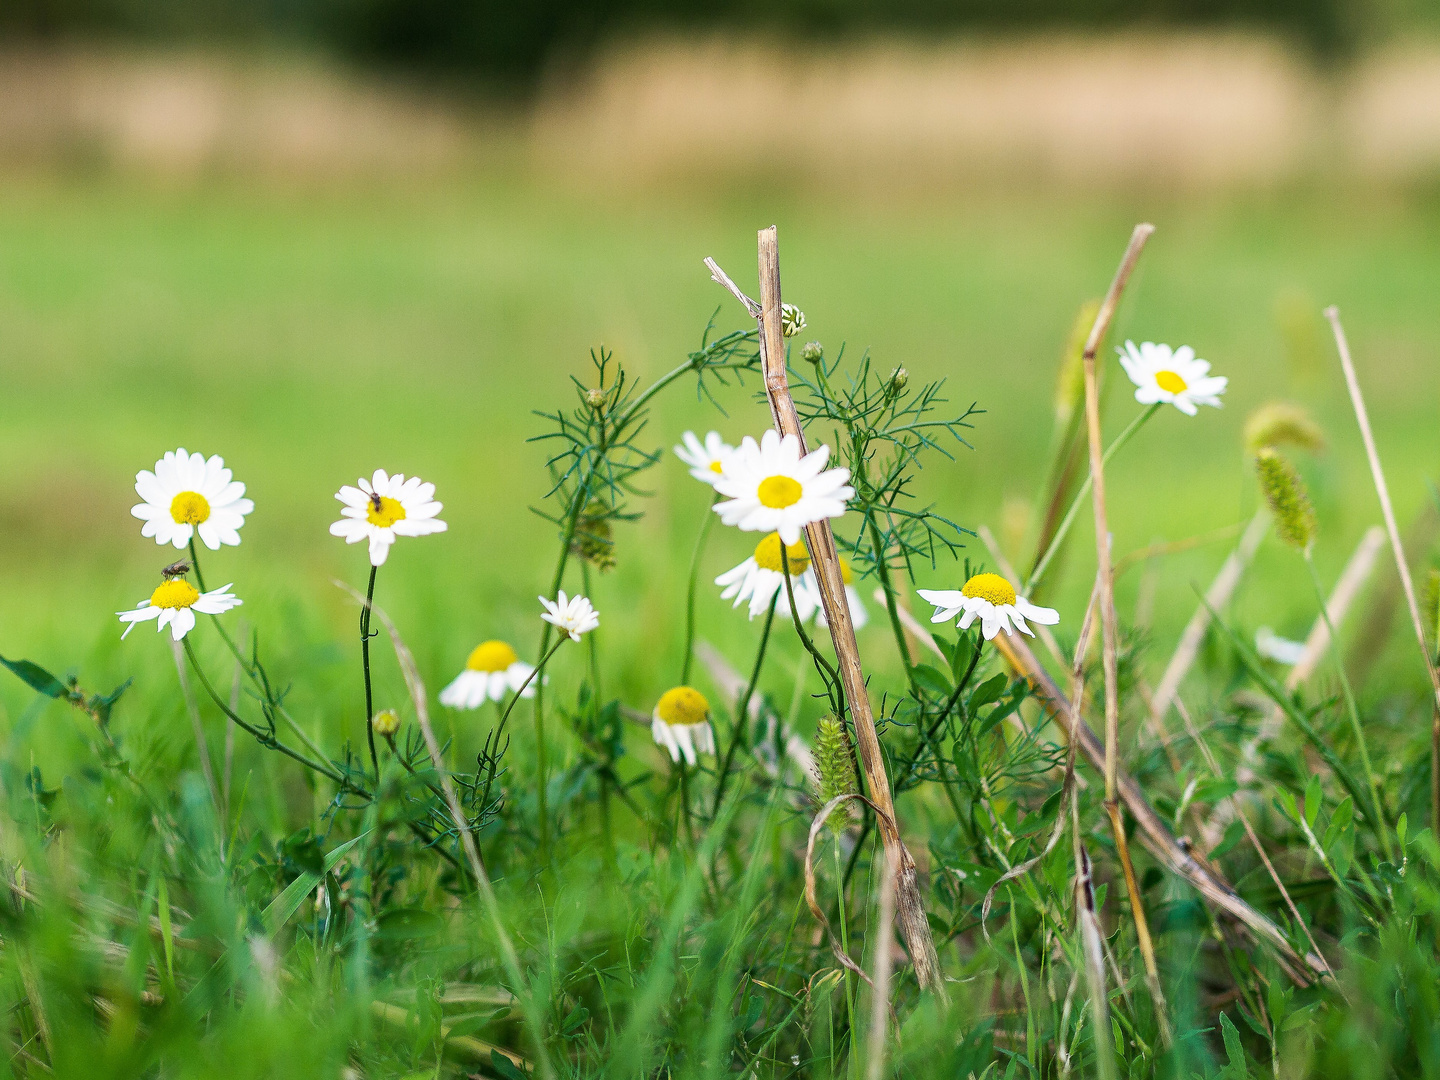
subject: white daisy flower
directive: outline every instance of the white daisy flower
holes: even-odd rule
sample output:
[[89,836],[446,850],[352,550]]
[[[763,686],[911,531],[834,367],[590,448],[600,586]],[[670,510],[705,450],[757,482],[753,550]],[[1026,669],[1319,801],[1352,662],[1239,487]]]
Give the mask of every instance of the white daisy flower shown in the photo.
[[217,589],[202,593],[182,577],[168,578],[154,590],[149,599],[141,602],[136,609],[117,613],[121,621],[129,624],[122,634],[122,640],[139,622],[158,619],[157,632],[169,625],[175,641],[180,641],[196,624],[195,612],[217,615],[241,605],[242,601],[229,592],[230,584]]
[[759,444],[747,435],[739,448],[725,459],[721,476],[714,484],[716,491],[730,500],[714,505],[724,524],[737,526],[743,531],[777,531],[788,546],[799,542],[802,528],[815,521],[840,516],[845,512],[845,501],[855,493],[847,484],[850,473],[846,467],[824,470],[830,451],[825,445],[801,458],[799,440],[793,435],[780,436],[773,430],[766,431]]
[[244,498],[245,484],[232,480],[232,474],[219,456],[204,457],[198,453],[188,453],[183,447],[165,454],[153,471],[143,470],[136,474],[135,490],[144,501],[131,508],[132,515],[145,522],[141,535],[154,538],[159,545],[170,544],[183,550],[196,534],[210,550],[241,543],[238,531],[254,507],[252,500]]
[[1195,416],[1199,405],[1221,407],[1220,395],[1224,393],[1228,384],[1227,377],[1209,375],[1210,363],[1197,358],[1193,348],[1185,346],[1173,350],[1169,345],[1145,342],[1137,347],[1133,341],[1127,341],[1123,350],[1117,349],[1122,366],[1137,388],[1135,398],[1142,404],[1169,403],[1187,415]]
[[[765,613],[778,592],[777,613],[789,617],[788,598],[785,593],[782,567],[780,535],[771,531],[756,547],[753,555],[737,566],[716,578],[715,584],[722,586],[721,599],[734,598],[733,608],[748,600],[750,619]],[[802,542],[785,546],[785,554],[790,569],[797,610],[802,622],[812,618],[819,605],[819,593],[812,576],[806,585],[810,562],[808,550]]]
[[[840,563],[846,598],[853,628],[857,630],[868,624],[868,613],[860,598],[858,591],[853,586],[853,571],[848,560],[841,556]],[[817,598],[817,623],[823,627],[829,627],[820,598],[820,590],[812,568],[804,575],[808,580],[807,584]],[[797,604],[799,603],[797,590]]]
[[390,475],[378,468],[370,482],[361,477],[357,487],[343,486],[335,497],[344,504],[342,519],[330,525],[330,533],[352,544],[368,539],[371,565],[378,567],[384,563],[397,536],[419,536],[446,531],[448,525],[436,517],[443,506],[434,500],[435,484],[422,482],[418,477],[405,478],[404,474]]
[[709,722],[710,705],[703,694],[691,687],[682,685],[671,688],[661,696],[652,714],[652,736],[656,744],[666,749],[674,762],[678,763],[682,756],[688,766],[697,764],[697,753],[716,754],[713,730]]
[[803,311],[796,306],[786,303],[781,304],[781,317],[782,333],[784,337],[794,337],[807,327],[807,322]]
[[961,590],[917,590],[919,595],[938,609],[931,621],[935,623],[947,622],[960,613],[957,627],[967,629],[977,617],[981,619],[984,640],[992,640],[1002,628],[1009,634],[1016,630],[1033,637],[1025,619],[1047,625],[1058,624],[1059,614],[1055,610],[1034,605],[1024,598],[1017,597],[1014,589],[1006,579],[993,573],[981,573],[971,577]]
[[684,446],[676,445],[673,450],[681,460],[691,467],[689,471],[691,476],[704,483],[713,486],[722,474],[724,459],[735,451],[733,447],[725,443],[718,432],[712,431],[707,434],[703,444],[692,431],[686,431],[682,437]]
[[549,622],[568,634],[572,641],[578,642],[583,634],[599,626],[599,617],[588,598],[578,595],[569,599],[563,589],[558,592],[557,601],[550,601],[542,596],[538,598],[547,611],[541,616],[543,620]]
[[500,640],[491,640],[478,645],[471,653],[462,672],[440,692],[438,699],[442,704],[459,709],[476,709],[489,700],[502,701],[510,693],[521,691],[521,697],[533,697],[535,690],[532,679],[530,686],[526,684],[534,670],[533,666],[520,660],[512,646]]
[[1301,660],[1305,651],[1305,643],[1280,637],[1269,626],[1263,626],[1257,629],[1255,636],[1255,650],[1262,657],[1267,658],[1288,666],[1293,666]]

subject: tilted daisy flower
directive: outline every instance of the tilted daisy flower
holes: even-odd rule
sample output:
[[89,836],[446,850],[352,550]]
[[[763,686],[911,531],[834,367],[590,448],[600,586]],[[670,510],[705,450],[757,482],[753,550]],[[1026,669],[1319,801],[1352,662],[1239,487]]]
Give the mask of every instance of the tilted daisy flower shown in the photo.
[[538,598],[547,611],[541,618],[567,633],[572,641],[579,642],[583,634],[599,626],[599,617],[588,598],[578,594],[570,599],[562,588],[554,602],[542,597]]
[[141,602],[136,609],[117,613],[122,622],[129,624],[122,634],[122,640],[140,621],[158,620],[157,631],[162,631],[169,625],[174,640],[178,642],[196,625],[195,612],[218,615],[242,604],[241,600],[229,592],[230,584],[217,589],[202,593],[181,576],[167,579],[153,591],[149,599]]
[[534,670],[533,666],[519,659],[514,649],[507,642],[491,640],[478,645],[471,653],[464,669],[438,696],[442,704],[459,709],[476,709],[489,700],[500,701],[510,694],[519,690],[524,698],[533,696],[535,686],[526,684]]
[[713,731],[708,719],[710,710],[709,702],[703,694],[691,687],[681,685],[667,690],[660,698],[652,714],[652,736],[656,744],[666,749],[677,764],[683,757],[687,765],[696,765],[698,753],[716,754]]
[[343,518],[330,526],[330,533],[352,544],[368,539],[370,563],[377,567],[384,563],[397,536],[419,536],[446,531],[447,523],[437,519],[443,504],[434,501],[435,484],[422,482],[418,477],[405,478],[404,474],[389,475],[382,469],[377,469],[370,481],[360,478],[357,487],[343,486],[335,497],[344,504]]
[[704,483],[713,486],[722,474],[724,459],[735,451],[733,447],[725,443],[718,432],[712,431],[707,434],[703,444],[693,432],[687,431],[681,436],[684,444],[675,446],[674,451],[681,460],[691,467],[689,471],[691,476]]
[[[750,619],[766,612],[778,593],[776,604],[777,614],[789,615],[788,599],[785,593],[780,534],[772,531],[757,544],[753,555],[737,566],[716,578],[715,584],[722,586],[721,599],[734,598],[734,608],[748,600]],[[791,575],[797,611],[802,622],[813,617],[819,603],[819,592],[813,585],[803,585],[810,563],[808,550],[802,542],[785,546],[785,554]]]
[[717,503],[714,508],[724,523],[748,531],[778,531],[786,545],[798,544],[803,527],[815,521],[843,515],[846,502],[855,492],[848,484],[849,468],[824,469],[830,452],[825,445],[801,458],[799,439],[793,435],[781,436],[769,429],[758,443],[747,435],[739,448],[725,459],[722,474],[714,486],[728,501]]
[[1193,348],[1185,346],[1173,350],[1169,345],[1145,342],[1137,347],[1133,341],[1127,341],[1123,350],[1117,349],[1121,363],[1136,388],[1135,399],[1142,404],[1170,403],[1189,416],[1197,415],[1199,405],[1221,407],[1220,395],[1224,393],[1228,384],[1227,377],[1209,375],[1210,363],[1197,358]]
[[252,500],[244,498],[245,484],[232,480],[232,474],[219,456],[204,457],[199,453],[188,453],[183,447],[165,454],[157,463],[154,471],[143,470],[136,474],[135,490],[144,501],[131,508],[132,515],[145,522],[141,535],[154,538],[158,544],[184,548],[196,534],[210,550],[240,543],[239,530],[254,507]]
[[992,640],[1002,628],[1008,633],[1019,632],[1033,636],[1025,620],[1047,625],[1059,623],[1059,613],[1053,609],[1039,607],[1016,595],[1015,590],[1005,578],[993,573],[981,573],[971,577],[960,590],[917,590],[922,597],[938,609],[931,621],[935,623],[947,622],[959,614],[957,625],[960,629],[967,629],[977,618],[981,619],[984,640]]

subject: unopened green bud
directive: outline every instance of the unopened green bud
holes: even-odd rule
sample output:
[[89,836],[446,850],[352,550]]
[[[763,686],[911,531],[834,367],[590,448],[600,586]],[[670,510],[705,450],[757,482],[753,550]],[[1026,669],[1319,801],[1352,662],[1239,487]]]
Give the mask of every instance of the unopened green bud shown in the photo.
[[1272,449],[1265,447],[1256,455],[1256,466],[1262,493],[1273,515],[1277,536],[1284,542],[1302,551],[1306,551],[1314,541],[1318,529],[1315,511],[1299,473],[1291,463]]
[[812,364],[818,364],[824,359],[823,346],[819,341],[810,341],[803,346],[801,352],[802,359]]
[[[858,784],[842,721],[832,717],[825,717],[820,721],[816,731],[814,755],[819,784],[821,806],[840,796],[858,792]],[[845,802],[832,812],[826,823],[836,834],[842,833],[853,821],[853,803]]]
[[783,336],[788,338],[796,336],[799,332],[806,328],[807,322],[802,310],[792,304],[781,304],[781,323]]
[[400,725],[398,713],[392,709],[387,709],[376,713],[372,721],[372,725],[375,732],[385,737],[394,736]]
[[1270,402],[1256,409],[1246,421],[1244,432],[1245,447],[1248,453],[1254,454],[1266,447],[1294,446],[1314,452],[1323,449],[1325,442],[1323,431],[1306,410],[1295,404],[1284,402]]
[[908,382],[908,371],[902,366],[897,366],[890,374],[888,382],[889,390],[892,395],[900,393],[904,389]]
[[586,401],[591,408],[597,411],[601,410],[604,406],[607,395],[605,391],[597,388],[592,388],[586,392]]

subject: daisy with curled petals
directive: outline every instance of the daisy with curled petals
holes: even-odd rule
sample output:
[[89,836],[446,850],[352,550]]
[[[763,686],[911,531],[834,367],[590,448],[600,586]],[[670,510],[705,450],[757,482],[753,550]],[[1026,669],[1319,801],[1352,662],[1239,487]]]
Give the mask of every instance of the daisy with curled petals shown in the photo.
[[735,451],[733,447],[725,443],[718,432],[712,431],[707,434],[703,444],[693,432],[687,430],[682,436],[683,445],[674,446],[674,453],[690,467],[689,472],[692,477],[713,487],[723,473],[724,460]]
[[1117,349],[1122,366],[1136,387],[1135,399],[1142,404],[1172,404],[1186,415],[1195,416],[1199,405],[1221,407],[1220,395],[1224,393],[1229,382],[1226,377],[1209,375],[1210,365],[1207,361],[1197,358],[1194,349],[1188,346],[1172,349],[1169,345],[1145,342],[1137,347],[1133,341],[1127,341],[1123,350]]
[[714,506],[724,524],[736,526],[743,531],[776,531],[788,546],[799,542],[802,528],[814,522],[842,515],[855,490],[847,485],[850,474],[847,468],[824,469],[830,453],[827,445],[801,457],[799,439],[793,434],[782,437],[771,429],[765,432],[759,443],[747,435],[739,448],[725,459],[721,475],[714,485],[717,493],[729,499]]
[[377,469],[369,482],[362,477],[356,486],[342,486],[336,497],[344,506],[341,519],[330,526],[330,533],[352,544],[368,539],[371,566],[378,567],[384,563],[397,536],[419,536],[446,531],[448,524],[437,518],[443,504],[434,501],[435,484],[422,482],[418,477],[405,478],[404,474],[389,475],[382,469]]
[[981,573],[971,577],[960,590],[918,590],[920,596],[937,608],[932,623],[948,622],[958,614],[957,627],[967,629],[978,617],[981,621],[984,640],[992,640],[1001,629],[1012,634],[1017,631],[1034,637],[1025,620],[1047,625],[1059,623],[1059,613],[1052,609],[1039,607],[1016,595],[1015,588],[1004,578],[994,573]]
[[581,595],[569,598],[563,589],[558,591],[557,600],[551,601],[542,596],[538,598],[547,612],[540,617],[568,635],[572,641],[579,642],[582,635],[598,627],[599,617],[589,599]]
[[[750,618],[768,611],[773,600],[778,614],[789,615],[789,605],[785,590],[780,534],[772,531],[758,543],[753,554],[743,562],[715,579],[715,584],[722,586],[721,599],[734,598],[733,608],[748,600]],[[809,552],[803,543],[787,544],[784,550],[791,576],[797,612],[802,622],[812,618],[819,604],[818,588],[804,585],[810,564]]]
[[519,659],[513,647],[504,641],[490,640],[479,645],[471,652],[464,669],[437,697],[442,704],[459,709],[474,709],[491,700],[500,702],[509,694],[517,692],[523,697],[533,697],[534,687],[529,685],[534,668]]
[[652,736],[656,744],[667,750],[673,762],[678,763],[682,757],[687,765],[696,766],[699,753],[716,754],[713,730],[709,721],[710,706],[704,695],[690,686],[672,687],[661,696],[652,714]]
[[239,530],[254,507],[252,500],[244,498],[245,484],[233,480],[221,457],[188,453],[183,447],[165,454],[156,464],[154,471],[143,470],[136,474],[135,490],[143,502],[132,507],[131,515],[145,522],[141,535],[154,538],[159,545],[171,544],[178,549],[184,549],[196,535],[210,550],[218,550],[222,544],[235,546],[240,543]]
[[154,590],[149,599],[141,602],[136,609],[117,613],[122,622],[129,624],[122,634],[122,640],[140,622],[158,619],[157,632],[169,626],[174,640],[179,643],[196,624],[195,612],[218,615],[242,604],[241,600],[229,592],[230,583],[218,589],[202,593],[182,577],[170,577]]

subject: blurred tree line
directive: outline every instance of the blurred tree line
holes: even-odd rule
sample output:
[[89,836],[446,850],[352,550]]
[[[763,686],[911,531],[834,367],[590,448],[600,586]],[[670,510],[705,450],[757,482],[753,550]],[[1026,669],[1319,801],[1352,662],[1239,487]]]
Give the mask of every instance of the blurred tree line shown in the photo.
[[1440,23],[1440,0],[0,0],[0,40],[16,41],[84,36],[116,36],[165,41],[277,41],[323,47],[354,61],[390,65],[522,91],[556,58],[578,58],[603,39],[642,31],[728,29],[801,35],[815,41],[877,32],[916,33],[1042,29],[1187,28],[1240,28],[1279,33],[1299,43],[1321,62],[1341,61],[1366,42],[1407,25]]

